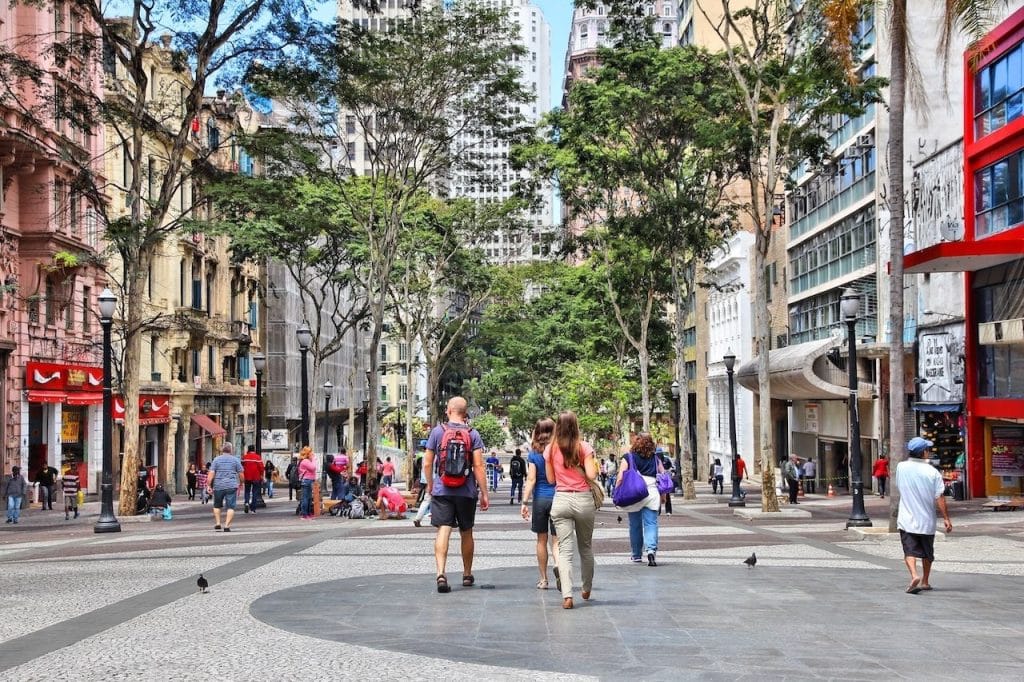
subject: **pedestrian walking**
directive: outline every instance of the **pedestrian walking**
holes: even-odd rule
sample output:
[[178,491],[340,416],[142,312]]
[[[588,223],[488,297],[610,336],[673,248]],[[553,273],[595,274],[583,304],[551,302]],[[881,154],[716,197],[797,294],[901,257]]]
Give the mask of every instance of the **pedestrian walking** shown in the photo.
[[194,501],[196,493],[197,479],[197,471],[195,463],[190,463],[186,473],[186,478],[187,500]]
[[521,507],[521,514],[524,519],[531,521],[531,530],[536,534],[536,552],[540,579],[537,584],[537,589],[547,589],[549,584],[547,577],[547,567],[550,547],[556,586],[561,592],[561,584],[558,563],[558,551],[554,526],[551,517],[551,510],[555,493],[555,484],[547,478],[545,462],[543,453],[551,441],[554,432],[555,424],[552,419],[544,418],[537,421],[533,430],[530,447],[527,456],[527,475]]
[[802,473],[804,484],[804,491],[808,494],[812,494],[816,492],[816,464],[813,459],[809,459],[803,464]]
[[393,484],[396,468],[389,455],[380,467],[380,478],[382,487],[389,487]]
[[22,501],[26,494],[28,484],[25,478],[21,473],[21,467],[16,465],[12,467],[10,476],[5,478],[3,482],[1,499],[6,499],[7,505],[7,514],[6,523],[10,523],[15,524],[19,523]]
[[884,498],[887,491],[887,484],[889,476],[889,462],[886,455],[882,453],[873,465],[872,475],[876,478],[878,487],[878,493],[881,498]]
[[655,445],[652,437],[649,433],[643,432],[633,436],[630,451],[621,458],[616,485],[620,483],[626,471],[632,468],[642,476],[648,490],[648,497],[624,509],[628,513],[631,554],[629,559],[633,563],[642,563],[645,553],[649,566],[653,567],[657,566],[656,557],[659,535],[658,518],[659,500],[660,496],[657,487],[658,464]]
[[558,565],[562,585],[563,609],[573,609],[574,557],[578,549],[581,562],[581,595],[584,600],[590,600],[594,574],[594,558],[592,542],[596,510],[595,500],[589,484],[598,476],[593,447],[581,439],[577,417],[574,412],[567,411],[560,414],[555,426],[553,438],[544,453],[546,478],[555,482],[556,490],[551,511],[558,542]]
[[800,471],[799,464],[799,457],[792,452],[789,457],[782,467],[782,473],[788,487],[788,496],[790,504],[798,504],[797,499],[798,495]]
[[250,445],[242,458],[242,464],[244,471],[244,512],[255,514],[265,473],[263,460],[256,451],[255,446]]
[[491,491],[496,493],[498,484],[500,471],[500,461],[497,455],[496,451],[492,450],[489,456],[486,460],[487,473]]
[[62,490],[64,498],[64,502],[65,520],[69,520],[72,511],[75,519],[79,517],[78,498],[78,492],[80,489],[80,478],[75,467],[73,462],[68,464],[68,470],[62,477]]
[[490,508],[483,458],[484,444],[478,432],[467,425],[467,404],[464,398],[456,396],[449,400],[446,409],[447,421],[434,427],[429,436],[426,447],[423,466],[431,493],[431,525],[437,528],[434,547],[437,577],[436,584],[439,593],[447,593],[451,591],[446,575],[447,556],[452,527],[459,527],[461,553],[463,564],[462,587],[471,587],[476,583],[472,571],[475,545],[473,535],[477,500],[482,512]]
[[268,498],[272,499],[274,495],[274,478],[277,468],[269,457],[267,458],[264,463],[265,480],[264,489]]
[[426,474],[426,467],[423,466],[423,457],[422,454],[416,458],[420,462],[419,471],[419,495],[417,501],[418,509],[413,520],[414,527],[421,527],[421,523],[426,514],[430,513],[430,504],[432,496],[428,486]]
[[[941,474],[927,460],[933,442],[918,436],[907,442],[908,459],[896,466],[895,483],[900,495],[897,524],[911,581],[905,592],[915,594],[933,589],[929,581],[934,557],[934,541],[937,523],[936,506],[942,515],[946,534],[953,531],[944,494],[945,484]],[[921,574],[917,570],[917,559],[921,560]]]
[[313,520],[313,484],[316,479],[316,465],[313,459],[312,449],[308,446],[304,446],[300,451],[298,465],[298,472],[301,488],[300,514],[302,519],[307,520]]
[[[745,462],[740,455],[736,454],[733,459],[733,465],[732,476],[739,482],[745,479],[749,481],[749,477]],[[741,486],[737,484],[738,491],[741,499],[745,499],[746,493]]]
[[518,489],[518,502],[522,504],[523,498],[524,484],[527,474],[526,467],[526,463],[521,454],[521,450],[518,447],[510,461],[509,469],[509,473],[511,481],[510,496],[510,505],[514,504],[516,500],[516,493]]
[[[670,473],[673,481],[675,480],[674,471],[674,465],[666,450],[658,445],[655,450],[656,459],[661,462],[662,469]],[[659,497],[664,509],[665,515],[672,516],[672,507],[671,492],[666,493],[659,493]],[[659,505],[659,516],[662,509]]]
[[606,482],[606,493],[610,496],[614,488],[616,479],[616,474],[618,470],[618,464],[615,455],[611,454],[608,458],[607,465],[607,470],[608,474]]
[[200,463],[196,476],[196,482],[197,488],[200,498],[201,504],[205,504],[209,501],[208,489],[209,471],[210,465],[207,463]]
[[[207,488],[213,495],[213,514],[215,522],[214,530],[222,530],[230,533],[237,497],[237,493],[243,470],[241,461],[233,454],[233,447],[230,443],[226,443],[221,447],[221,452],[213,461],[209,469]],[[222,509],[225,513],[222,526]]]
[[53,510],[53,501],[55,490],[55,484],[59,474],[58,470],[52,466],[45,463],[36,476],[36,482],[39,486],[39,499],[44,510]]
[[722,464],[720,458],[715,458],[712,468],[712,472],[711,481],[713,489],[713,494],[719,494],[724,493],[724,469]]

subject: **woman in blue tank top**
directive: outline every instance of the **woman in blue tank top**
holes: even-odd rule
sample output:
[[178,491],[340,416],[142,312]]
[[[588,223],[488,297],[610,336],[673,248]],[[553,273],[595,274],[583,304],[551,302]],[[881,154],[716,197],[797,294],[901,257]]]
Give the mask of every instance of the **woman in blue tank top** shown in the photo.
[[551,440],[555,425],[551,419],[544,418],[538,421],[534,428],[527,460],[527,478],[523,494],[521,512],[523,518],[529,520],[532,514],[531,530],[536,534],[536,549],[540,579],[537,584],[537,589],[548,589],[547,568],[549,552],[549,538],[552,546],[551,553],[554,565],[553,571],[560,590],[560,583],[557,565],[558,558],[554,527],[551,521],[551,509],[555,491],[555,483],[547,481],[544,460],[542,453]]

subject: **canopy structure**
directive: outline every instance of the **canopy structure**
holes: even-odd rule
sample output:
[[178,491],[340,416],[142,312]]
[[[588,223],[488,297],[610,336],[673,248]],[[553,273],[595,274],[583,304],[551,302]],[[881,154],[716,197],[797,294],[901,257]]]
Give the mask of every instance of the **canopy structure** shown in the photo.
[[[828,356],[830,350],[836,346],[836,339],[828,338],[771,350],[769,354],[769,366],[771,398],[782,400],[809,400],[846,399],[849,394],[846,371],[834,363]],[[738,383],[754,393],[758,393],[757,363],[759,358],[755,358],[740,366],[736,373]],[[859,381],[858,393],[859,399],[869,399],[875,394],[875,386]]]
[[226,430],[212,419],[205,415],[196,413],[191,415],[190,419],[191,423],[199,427],[213,437],[222,436],[226,434]]

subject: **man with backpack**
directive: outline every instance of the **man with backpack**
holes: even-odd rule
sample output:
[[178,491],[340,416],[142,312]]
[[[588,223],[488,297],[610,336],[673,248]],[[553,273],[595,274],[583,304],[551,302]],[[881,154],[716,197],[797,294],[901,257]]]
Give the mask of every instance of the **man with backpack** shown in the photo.
[[522,504],[522,498],[524,482],[526,477],[526,466],[525,461],[521,455],[521,451],[518,447],[510,461],[509,472],[511,480],[510,505],[516,504],[516,492],[518,488],[518,502]]
[[472,587],[475,581],[472,571],[474,548],[473,529],[478,497],[481,511],[489,509],[486,474],[483,459],[484,444],[478,432],[467,425],[467,404],[464,398],[455,395],[447,404],[447,422],[434,427],[428,439],[423,462],[426,484],[431,492],[431,524],[437,528],[434,549],[437,571],[437,589],[439,593],[447,593],[451,591],[445,572],[449,544],[452,528],[458,526],[460,533],[460,542],[463,564],[462,587]]
[[289,494],[289,501],[293,499],[293,494],[298,498],[298,494],[296,491],[301,490],[301,483],[299,478],[298,459],[297,455],[293,455],[285,472],[285,477],[288,482]]

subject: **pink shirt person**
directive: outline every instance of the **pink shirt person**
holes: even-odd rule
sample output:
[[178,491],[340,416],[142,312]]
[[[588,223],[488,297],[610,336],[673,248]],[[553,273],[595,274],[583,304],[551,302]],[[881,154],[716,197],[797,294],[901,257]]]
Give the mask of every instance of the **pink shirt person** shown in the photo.
[[[553,442],[545,448],[544,457],[550,460],[554,469],[556,484],[556,491],[567,492],[589,492],[590,488],[580,468],[565,468],[564,458],[557,444]],[[594,449],[590,444],[584,441],[580,441],[581,457],[580,467],[585,467],[586,460],[593,457]]]

